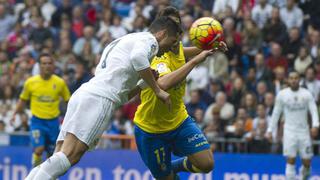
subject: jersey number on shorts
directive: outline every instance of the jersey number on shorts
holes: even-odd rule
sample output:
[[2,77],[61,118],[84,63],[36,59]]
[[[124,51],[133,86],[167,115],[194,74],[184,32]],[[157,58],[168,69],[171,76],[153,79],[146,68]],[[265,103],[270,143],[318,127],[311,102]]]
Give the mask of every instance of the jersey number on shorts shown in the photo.
[[108,45],[109,48],[107,53],[106,54],[106,55],[101,65],[101,66],[103,69],[106,68],[106,61],[109,54],[116,45],[120,40],[121,39],[118,39],[116,40],[112,42],[110,42],[112,43]]

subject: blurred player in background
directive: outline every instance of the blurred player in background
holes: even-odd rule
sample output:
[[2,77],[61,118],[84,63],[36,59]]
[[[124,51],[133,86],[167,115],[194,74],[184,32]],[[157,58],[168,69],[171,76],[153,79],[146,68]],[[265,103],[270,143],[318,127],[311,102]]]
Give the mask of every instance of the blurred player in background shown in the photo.
[[72,165],[76,164],[87,150],[95,147],[100,138],[102,133],[106,130],[114,110],[127,101],[130,96],[130,91],[136,88],[137,83],[140,77],[148,84],[164,106],[171,106],[170,95],[164,91],[158,86],[150,69],[150,61],[156,55],[161,55],[170,49],[172,45],[176,43],[181,30],[177,23],[169,18],[161,18],[156,20],[150,25],[149,32],[136,33],[130,34],[115,40],[106,47],[103,52],[99,63],[96,69],[95,76],[88,82],[82,85],[72,96],[68,105],[67,111],[57,142],[56,153],[46,161],[31,171],[26,179],[39,180],[48,180],[55,179],[65,173]]
[[60,98],[67,102],[70,97],[70,93],[68,88],[64,80],[56,75],[53,74],[54,70],[54,61],[52,57],[48,54],[41,54],[39,57],[40,70],[40,74],[29,78],[25,82],[23,90],[21,94],[12,118],[11,123],[15,121],[16,114],[22,112],[28,101],[30,101],[30,107],[32,115],[31,122],[31,140],[33,148],[32,162],[32,166],[35,167],[41,163],[42,163],[42,155],[45,150],[49,158],[54,151],[55,143],[59,133],[59,122],[58,117],[60,114],[59,106]]
[[[213,169],[213,159],[209,144],[204,135],[191,117],[187,113],[183,98],[185,91],[186,82],[185,78],[192,69],[206,59],[206,57],[213,54],[213,50],[207,50],[203,51],[194,47],[184,48],[181,42],[177,42],[170,51],[160,57],[156,57],[152,60],[151,67],[159,73],[158,83],[161,88],[169,92],[172,100],[172,111],[170,112],[157,98],[150,88],[144,89],[141,93],[141,102],[134,117],[136,141],[140,155],[146,165],[150,170],[153,176],[157,179],[174,179],[179,177],[175,173],[183,171],[198,173],[202,172],[207,173]],[[176,21],[180,24],[181,22],[178,10],[173,7],[166,7],[159,13],[158,17],[168,16]],[[171,162],[171,152],[179,156],[185,156],[182,158]],[[193,57],[190,61],[186,63],[186,59]],[[223,49],[227,47],[224,44]]]
[[[300,77],[297,72],[290,72],[289,75],[289,87],[284,89],[279,92],[276,98],[276,101],[272,116],[271,123],[267,131],[267,137],[271,140],[272,136],[272,132],[276,130],[277,123],[281,115],[283,112],[284,118],[283,151],[283,155],[287,157],[287,161],[285,173],[288,180],[295,180],[296,173],[295,170],[295,161],[298,151],[302,160],[302,164],[303,164],[300,168],[300,174],[302,179],[306,180],[310,174],[311,159],[313,154],[311,135],[314,138],[318,135],[319,121],[318,113],[315,101],[311,93],[306,89],[299,86]],[[312,122],[311,133],[308,121],[308,111],[310,112],[312,118]]]

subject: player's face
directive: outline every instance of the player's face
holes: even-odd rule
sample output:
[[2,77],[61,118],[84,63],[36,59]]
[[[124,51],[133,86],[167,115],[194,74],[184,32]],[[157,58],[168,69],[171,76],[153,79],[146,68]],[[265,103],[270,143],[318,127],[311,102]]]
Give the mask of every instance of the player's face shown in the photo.
[[53,60],[50,58],[52,57],[44,56],[42,58],[41,56],[40,63],[40,70],[41,74],[45,76],[49,76],[52,75],[54,67]]
[[165,32],[164,37],[161,41],[160,39],[159,46],[159,50],[157,56],[161,56],[162,55],[166,52],[170,50],[172,46],[178,42],[178,34],[175,36],[168,36],[167,32],[166,34]]
[[299,88],[299,84],[300,78],[298,73],[294,72],[293,72],[289,74],[289,85],[292,90],[297,90]]

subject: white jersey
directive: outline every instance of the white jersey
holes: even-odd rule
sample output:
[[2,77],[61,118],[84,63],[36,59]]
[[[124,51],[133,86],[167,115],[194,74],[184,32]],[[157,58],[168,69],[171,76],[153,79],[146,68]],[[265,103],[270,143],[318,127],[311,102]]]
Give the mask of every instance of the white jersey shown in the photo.
[[301,87],[296,91],[292,91],[291,88],[286,88],[280,91],[277,96],[275,106],[272,114],[271,121],[271,125],[268,129],[268,132],[271,132],[276,129],[278,121],[282,112],[283,112],[284,116],[284,131],[288,133],[298,133],[309,134],[308,115],[308,111],[310,112],[312,119],[312,127],[319,127],[319,120],[317,108],[314,99],[312,95],[307,89]]
[[150,67],[150,62],[157,53],[159,48],[158,43],[155,37],[149,32],[143,32],[139,33],[132,33],[115,40],[108,45],[104,50],[100,59],[100,61],[96,68],[95,75],[90,81],[84,84],[80,88],[80,90],[84,90],[89,92],[100,96],[105,97],[118,104],[124,104],[128,99],[128,95],[129,91],[133,89],[136,85],[140,77],[137,71],[139,71]]

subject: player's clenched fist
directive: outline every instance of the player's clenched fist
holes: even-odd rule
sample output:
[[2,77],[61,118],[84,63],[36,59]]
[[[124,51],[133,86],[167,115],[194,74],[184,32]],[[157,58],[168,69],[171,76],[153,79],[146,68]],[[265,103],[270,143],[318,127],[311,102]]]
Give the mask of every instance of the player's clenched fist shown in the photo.
[[171,107],[172,105],[170,97],[170,94],[161,89],[159,90],[161,91],[156,92],[156,96],[163,102],[168,106],[169,110],[170,111],[171,111]]

